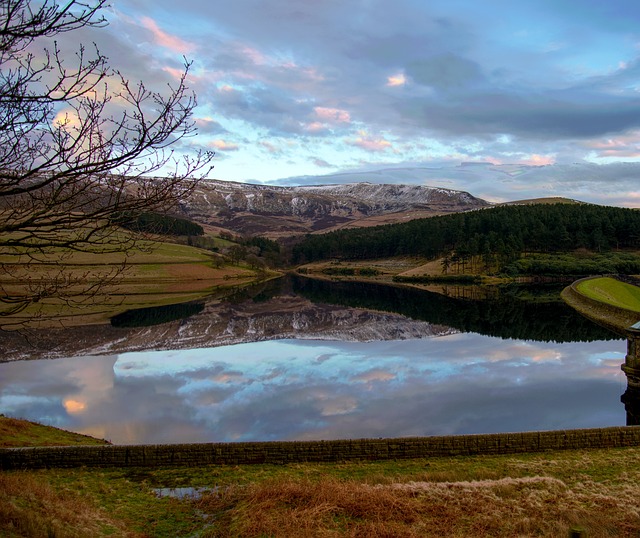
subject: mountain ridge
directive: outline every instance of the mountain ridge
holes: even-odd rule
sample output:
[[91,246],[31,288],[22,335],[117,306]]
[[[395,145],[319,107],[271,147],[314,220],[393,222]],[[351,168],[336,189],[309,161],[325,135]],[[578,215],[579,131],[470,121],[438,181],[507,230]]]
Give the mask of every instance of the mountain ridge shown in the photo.
[[180,210],[183,214],[201,224],[246,235],[259,234],[275,236],[293,235],[324,231],[347,225],[367,226],[472,210],[491,206],[489,202],[476,197],[465,191],[420,185],[359,182],[355,183],[294,186],[265,185],[230,182],[219,180],[203,180],[188,198],[182,201]]

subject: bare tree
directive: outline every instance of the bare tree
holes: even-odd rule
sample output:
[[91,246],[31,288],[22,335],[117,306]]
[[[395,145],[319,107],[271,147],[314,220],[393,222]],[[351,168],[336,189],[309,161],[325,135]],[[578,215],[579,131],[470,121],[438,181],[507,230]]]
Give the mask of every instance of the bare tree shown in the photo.
[[[24,265],[39,260],[63,259],[66,252],[77,251],[103,253],[125,251],[134,246],[134,239],[117,232],[117,215],[142,211],[165,211],[187,195],[212,168],[213,153],[198,151],[191,156],[177,158],[169,146],[196,133],[191,115],[197,101],[186,85],[190,63],[185,60],[182,76],[163,93],[152,91],[141,82],[131,83],[120,71],[113,69],[94,44],[91,54],[81,45],[72,57],[62,52],[54,37],[63,33],[89,27],[103,27],[107,21],[99,14],[107,0],[88,2],[69,0],[63,8],[53,0],[0,0],[0,259],[5,276],[14,276],[16,270],[24,276]],[[71,298],[95,291],[95,283],[79,291],[82,277],[71,277],[62,270],[56,277],[48,276],[46,282],[31,281],[18,292],[0,282],[0,302],[6,303],[2,313],[14,313],[45,297]]]

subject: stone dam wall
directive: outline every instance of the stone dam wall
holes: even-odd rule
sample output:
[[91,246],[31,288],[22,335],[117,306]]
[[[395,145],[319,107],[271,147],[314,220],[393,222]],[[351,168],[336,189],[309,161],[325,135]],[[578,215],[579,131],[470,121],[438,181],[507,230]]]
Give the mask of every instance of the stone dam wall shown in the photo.
[[308,462],[336,462],[360,460],[364,461],[456,456],[509,454],[558,450],[610,448],[640,446],[640,426],[477,435],[321,441],[254,442],[156,445],[122,445],[12,448],[0,449],[0,470],[46,468],[99,467],[125,467],[198,466],[210,464],[282,464]]

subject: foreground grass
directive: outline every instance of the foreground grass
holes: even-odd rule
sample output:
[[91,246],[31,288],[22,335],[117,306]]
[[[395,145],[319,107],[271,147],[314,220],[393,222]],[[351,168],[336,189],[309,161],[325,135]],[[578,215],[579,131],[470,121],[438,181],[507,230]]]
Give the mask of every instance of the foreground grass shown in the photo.
[[[110,536],[152,537],[198,536],[203,537],[277,537],[326,536],[377,537],[568,536],[571,529],[583,529],[589,537],[640,536],[640,447],[603,450],[567,451],[517,455],[461,457],[327,464],[254,465],[165,468],[63,469],[0,472],[0,535],[10,537],[59,537]],[[178,498],[158,495],[158,488],[195,488],[201,496]],[[0,430],[0,444],[22,434],[14,423],[12,430]],[[68,443],[86,443],[88,439],[75,436]]]
[[582,294],[592,299],[617,307],[637,312],[640,312],[640,288],[617,280],[609,277],[603,277],[580,282],[577,286],[577,290]]
[[[583,528],[589,537],[636,536],[640,533],[640,448],[576,451],[512,456],[441,458],[366,463],[229,466],[210,466],[199,468],[59,470],[8,472],[0,473],[0,536],[43,536],[42,528],[52,536],[193,536],[214,537],[387,536],[392,537],[543,536],[567,536],[571,528]],[[154,493],[154,488],[188,487],[212,488],[199,499],[160,497]]]

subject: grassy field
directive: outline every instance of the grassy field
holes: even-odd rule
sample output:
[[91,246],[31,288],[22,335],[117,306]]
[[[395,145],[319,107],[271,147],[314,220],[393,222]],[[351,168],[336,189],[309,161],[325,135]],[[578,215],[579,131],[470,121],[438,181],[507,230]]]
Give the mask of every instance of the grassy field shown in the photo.
[[[125,254],[74,253],[69,255],[50,254],[28,264],[15,264],[12,258],[0,256],[3,270],[0,274],[0,283],[6,293],[19,295],[27,292],[35,285],[57,281],[72,282],[63,291],[72,297],[67,301],[52,297],[42,299],[16,315],[0,317],[0,326],[5,329],[30,327],[69,326],[107,323],[110,317],[126,310],[184,302],[202,297],[224,288],[250,283],[257,278],[256,272],[246,267],[219,263],[218,254],[181,244],[145,241],[141,245],[141,249]],[[92,293],[91,286],[102,283],[98,293]],[[10,306],[0,303],[0,311]]]
[[[137,537],[298,537],[302,536],[401,537],[536,536],[556,538],[569,535],[570,529],[583,529],[588,537],[637,536],[640,532],[640,447],[608,450],[571,451],[502,456],[486,456],[324,464],[210,466],[195,468],[143,468],[16,471],[0,473],[0,535],[10,537],[124,536]],[[179,498],[158,495],[168,488],[194,488],[200,496]],[[23,435],[14,425],[0,433],[0,442],[11,444],[10,436]],[[87,442],[77,438],[72,443]]]
[[617,307],[637,312],[640,312],[640,288],[617,280],[609,277],[603,277],[580,282],[577,286],[577,290],[582,294],[592,299]]

